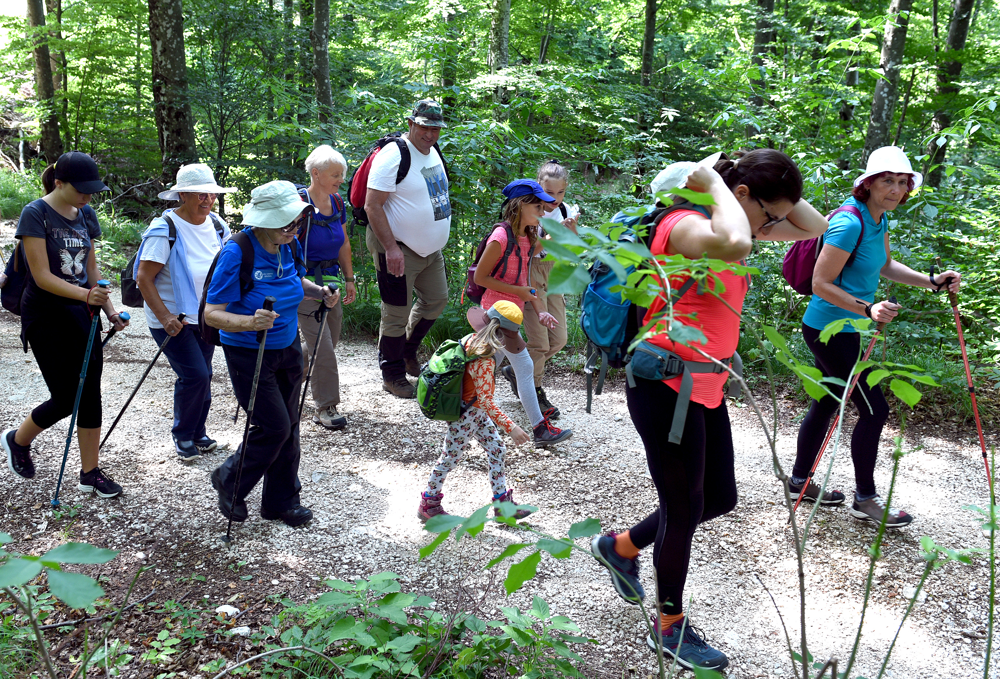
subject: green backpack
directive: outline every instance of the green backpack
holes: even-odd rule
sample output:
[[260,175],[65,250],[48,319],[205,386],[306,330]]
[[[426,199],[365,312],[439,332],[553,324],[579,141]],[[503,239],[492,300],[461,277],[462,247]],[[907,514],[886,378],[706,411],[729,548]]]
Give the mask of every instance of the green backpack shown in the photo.
[[460,418],[463,411],[462,392],[462,385],[466,364],[477,357],[467,357],[463,343],[449,339],[442,342],[421,371],[417,382],[416,399],[421,410],[426,417],[433,420],[456,421]]

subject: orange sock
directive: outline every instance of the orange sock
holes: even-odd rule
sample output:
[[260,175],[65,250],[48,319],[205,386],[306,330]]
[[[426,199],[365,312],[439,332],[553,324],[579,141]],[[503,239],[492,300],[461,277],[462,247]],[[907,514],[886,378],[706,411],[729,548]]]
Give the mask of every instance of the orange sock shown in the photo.
[[684,618],[684,613],[673,615],[664,614],[660,613],[660,628],[661,634],[666,631],[668,631],[671,627]]
[[640,550],[635,546],[631,540],[629,531],[625,531],[624,533],[620,534],[615,537],[614,550],[621,557],[629,559],[634,559],[639,556]]

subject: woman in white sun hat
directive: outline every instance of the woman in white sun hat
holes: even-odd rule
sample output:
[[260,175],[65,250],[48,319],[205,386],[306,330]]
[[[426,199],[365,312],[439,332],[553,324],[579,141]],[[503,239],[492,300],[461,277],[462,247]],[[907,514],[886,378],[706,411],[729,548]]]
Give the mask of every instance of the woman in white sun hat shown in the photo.
[[[897,283],[938,290],[959,291],[961,275],[951,270],[931,276],[917,272],[892,258],[888,233],[888,212],[905,203],[912,192],[922,184],[922,174],[914,171],[903,150],[893,145],[875,150],[869,157],[866,171],[855,180],[852,194],[833,215],[813,275],[813,294],[803,320],[803,336],[815,358],[816,365],[825,375],[847,381],[860,354],[860,335],[850,324],[824,344],[818,337],[828,323],[842,319],[870,318],[877,323],[893,321],[901,306],[875,296],[882,276]],[[886,503],[875,490],[874,471],[881,432],[889,413],[888,405],[878,385],[869,388],[866,370],[861,376],[851,397],[860,415],[850,440],[856,487],[850,514],[861,520],[880,523]],[[796,458],[790,481],[790,492],[799,493],[804,483],[809,483],[804,499],[828,505],[842,504],[846,498],[840,491],[827,491],[820,499],[820,487],[807,477],[839,404],[832,396],[813,401],[799,431]],[[913,517],[904,512],[889,510],[886,527],[897,528],[910,524]]]
[[[236,189],[219,186],[210,167],[200,163],[183,166],[178,170],[175,185],[159,194],[159,199],[179,201],[178,207],[169,208],[153,221],[143,235],[134,275],[144,300],[143,306],[149,331],[158,346],[169,336],[173,338],[164,346],[163,351],[175,373],[172,437],[175,451],[181,460],[188,461],[216,449],[216,441],[207,436],[206,423],[211,403],[211,383],[214,346],[203,340],[198,329],[198,310],[208,270],[216,254],[230,235],[229,227],[213,210],[218,193],[235,193]],[[180,314],[186,315],[183,321],[177,320]]]
[[[300,456],[298,410],[299,394],[304,371],[301,346],[298,340],[297,310],[304,297],[323,300],[330,309],[340,300],[340,291],[333,292],[329,286],[321,287],[305,277],[305,269],[293,241],[312,215],[314,206],[302,201],[293,184],[286,181],[273,181],[252,190],[250,203],[244,207],[243,224],[253,227],[235,235],[220,253],[206,295],[205,322],[219,331],[232,385],[241,406],[247,409],[256,371],[260,373],[241,475],[237,473],[241,452],[239,448],[212,474],[211,481],[219,496],[219,507],[224,516],[240,522],[249,518],[245,498],[263,478],[260,515],[266,520],[280,520],[292,527],[311,521],[312,511],[300,505],[298,471]],[[239,241],[247,237],[253,250],[253,288],[243,292],[239,283],[242,252]],[[258,349],[257,332],[268,329],[261,364],[257,364]],[[267,295],[276,298],[272,311],[262,308]]]

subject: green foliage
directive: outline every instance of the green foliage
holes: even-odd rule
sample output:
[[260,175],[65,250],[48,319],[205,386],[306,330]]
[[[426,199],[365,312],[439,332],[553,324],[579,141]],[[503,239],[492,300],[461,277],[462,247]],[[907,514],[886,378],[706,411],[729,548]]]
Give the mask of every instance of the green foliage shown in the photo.
[[41,196],[42,192],[39,176],[33,173],[29,174],[21,174],[0,169],[0,220],[16,219],[25,205]]

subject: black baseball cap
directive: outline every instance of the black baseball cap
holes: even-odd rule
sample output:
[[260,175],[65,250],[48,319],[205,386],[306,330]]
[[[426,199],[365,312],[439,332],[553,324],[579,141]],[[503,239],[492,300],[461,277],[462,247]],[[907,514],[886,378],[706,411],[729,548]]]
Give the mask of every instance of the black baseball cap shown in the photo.
[[54,178],[70,184],[79,192],[85,194],[92,194],[110,190],[102,181],[97,163],[86,153],[76,151],[72,151],[63,154],[56,162],[54,170]]

